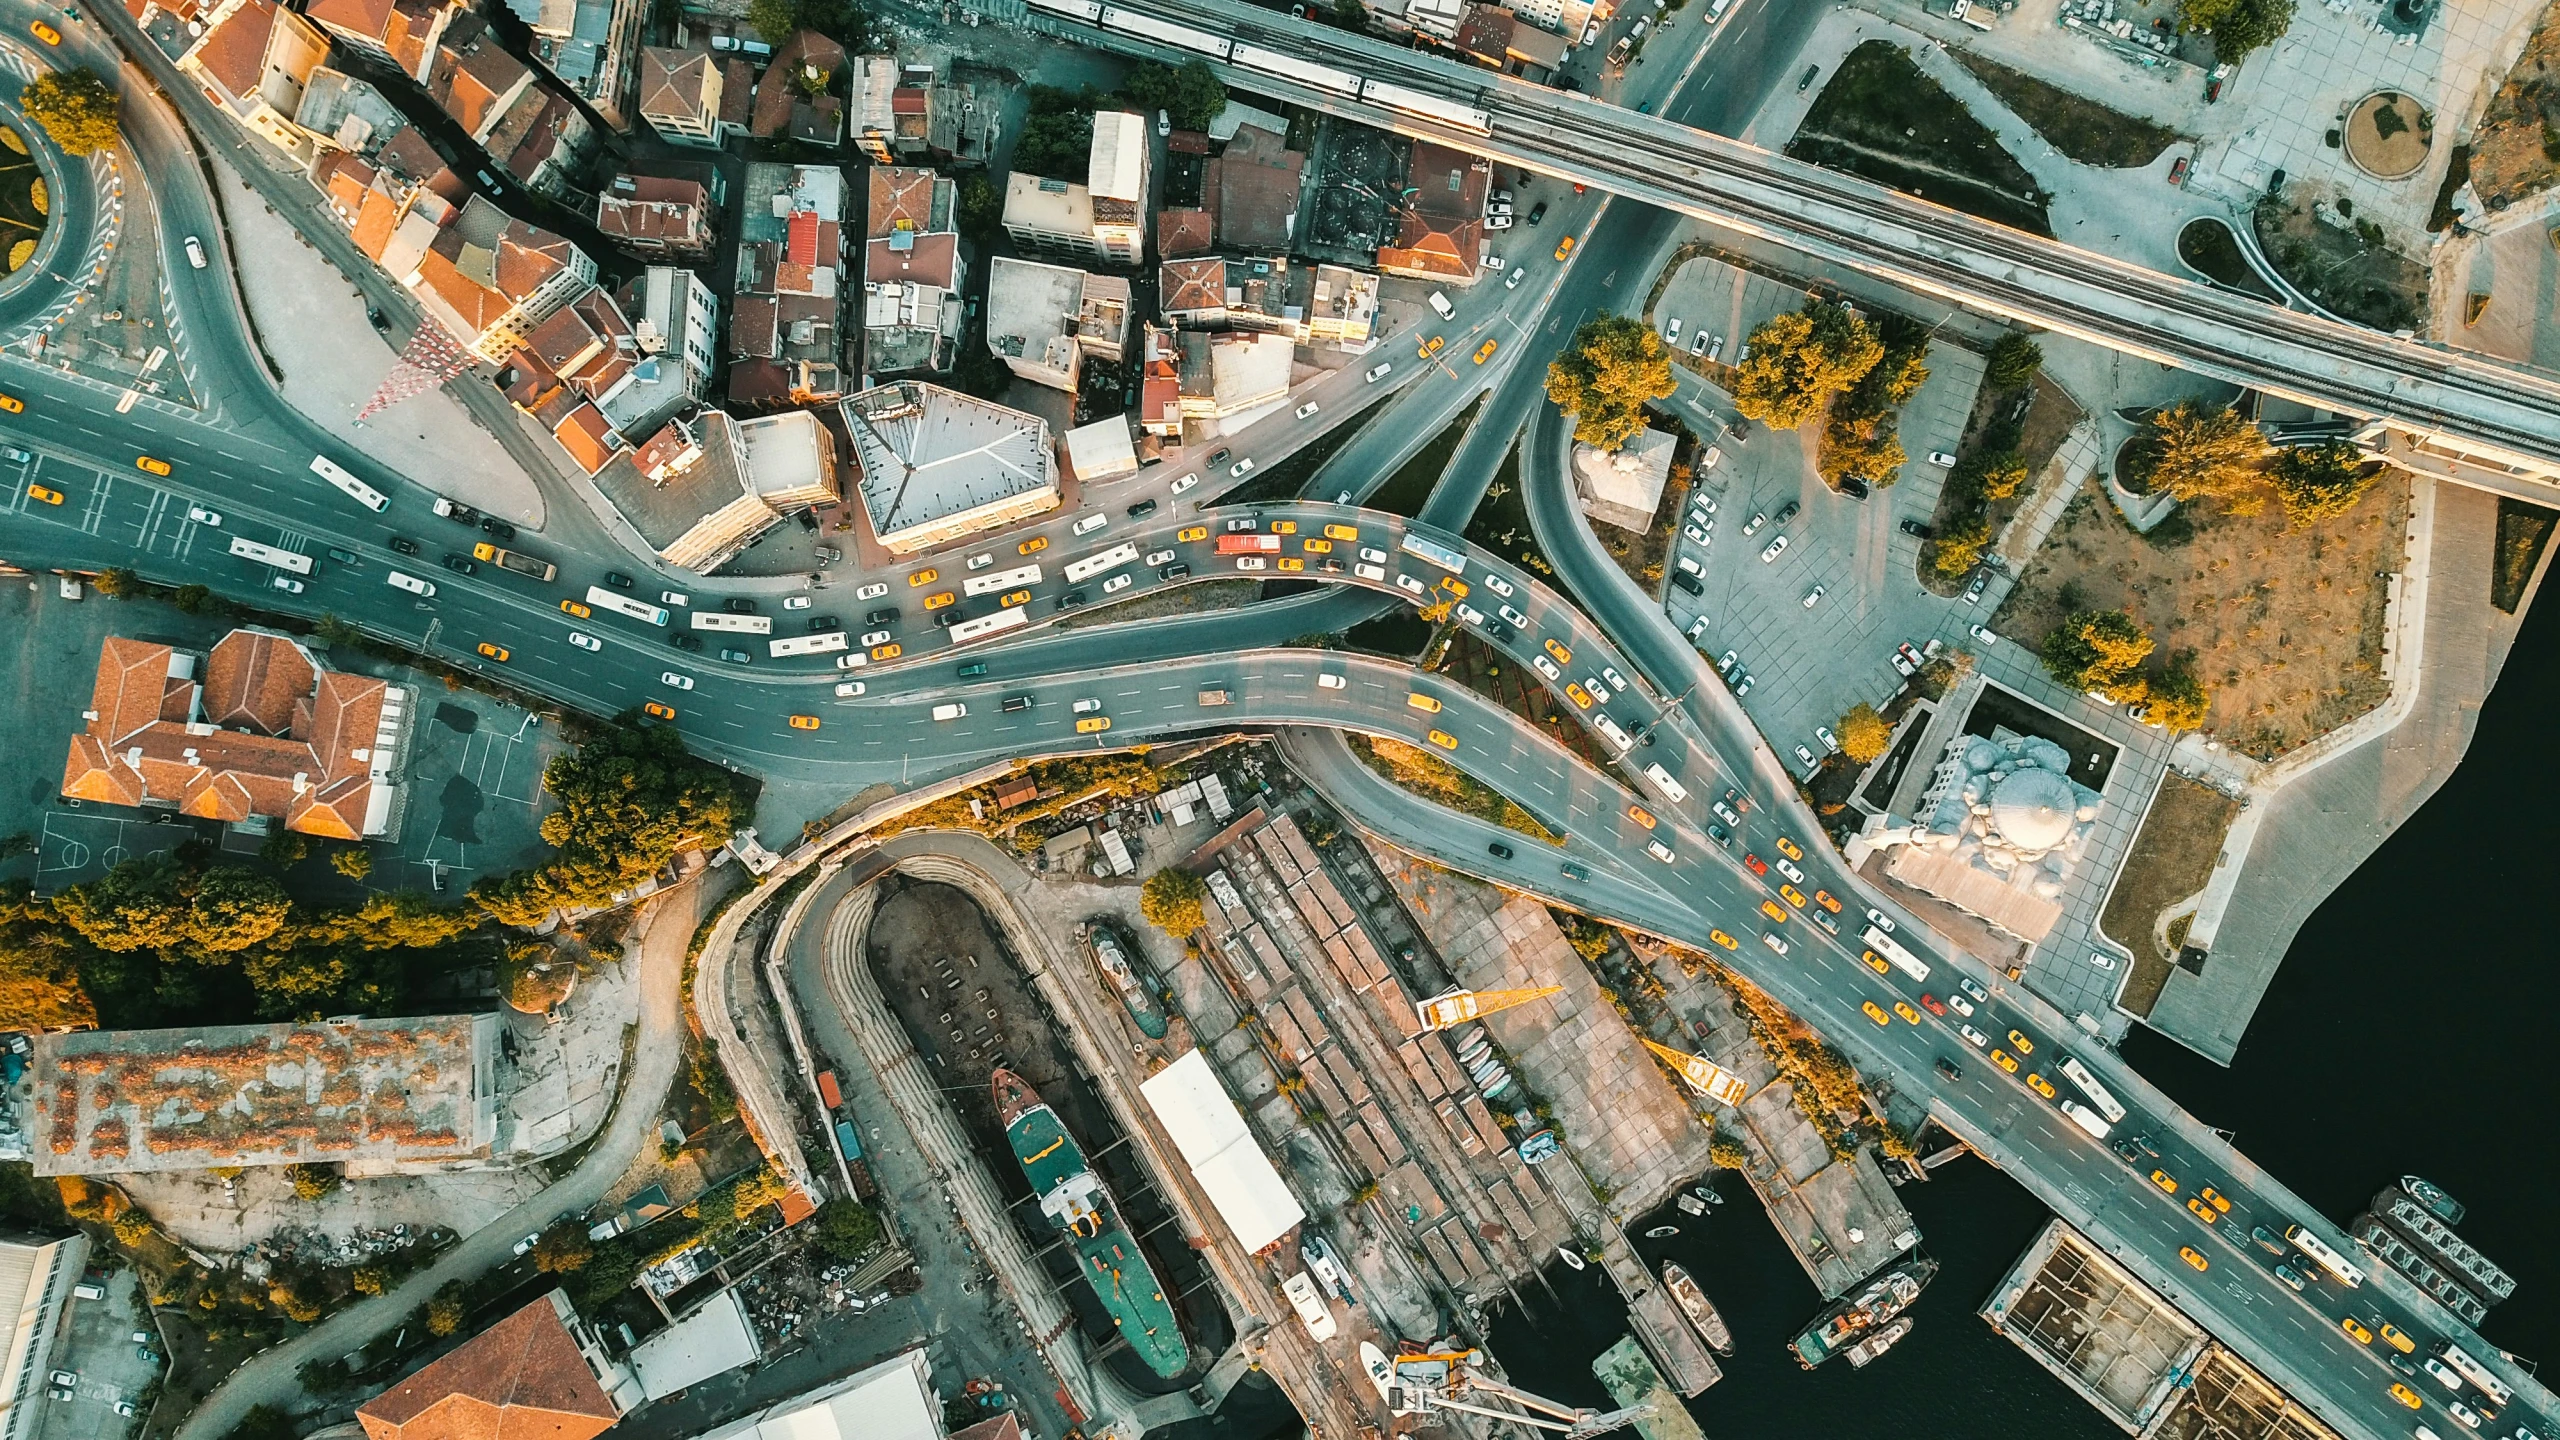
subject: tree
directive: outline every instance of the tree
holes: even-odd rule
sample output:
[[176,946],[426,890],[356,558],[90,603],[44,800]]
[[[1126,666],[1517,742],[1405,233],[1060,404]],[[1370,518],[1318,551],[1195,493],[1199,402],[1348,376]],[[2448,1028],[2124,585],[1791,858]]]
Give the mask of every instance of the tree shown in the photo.
[[1149,877],[1141,891],[1141,913],[1152,923],[1169,934],[1177,937],[1188,936],[1205,925],[1204,902],[1208,889],[1200,877],[1179,867],[1169,866]]
[[132,569],[125,567],[112,567],[96,577],[93,583],[100,595],[121,600],[148,594],[150,588]]
[[2014,496],[2028,478],[2029,470],[2025,458],[2013,449],[1967,458],[1973,481],[1984,500],[2001,500]]
[[2016,390],[2031,384],[2039,372],[2044,357],[2040,346],[2027,335],[2013,333],[2003,337],[1992,349],[1987,359],[1983,383],[1994,391]]
[[368,878],[373,868],[373,857],[368,849],[360,845],[351,845],[333,849],[330,855],[330,863],[337,873],[353,881],[361,882]]
[[186,925],[187,939],[194,947],[219,954],[238,952],[267,941],[284,928],[293,904],[279,882],[266,874],[227,865],[207,870],[197,878]]
[[119,133],[119,96],[104,80],[86,68],[45,74],[27,85],[21,94],[20,110],[38,123],[56,146],[71,156],[85,156],[116,143]]
[[2180,652],[2148,686],[2149,721],[2175,734],[2202,728],[2210,709],[2210,693],[2194,667],[2194,652]]
[[440,1288],[426,1306],[426,1327],[431,1334],[440,1337],[450,1336],[458,1330],[465,1318],[464,1290],[460,1282],[453,1281]]
[[1017,136],[1012,163],[1015,170],[1047,178],[1081,183],[1086,179],[1091,157],[1092,109],[1041,110],[1035,107]]
[[50,904],[33,896],[31,882],[16,879],[0,887],[0,1029],[25,1030],[95,1027],[98,1023],[97,1011],[82,979],[83,962],[97,954],[88,943],[59,920]]
[[1930,561],[1936,575],[1942,579],[1952,580],[1964,576],[1977,565],[1993,537],[1988,517],[1977,512],[1950,522],[1938,538],[1931,542]]
[[54,897],[51,908],[91,944],[108,951],[162,951],[178,945],[186,936],[189,912],[181,886],[183,874],[175,859],[165,854],[126,860],[100,878],[70,887]]
[[821,1205],[816,1215],[816,1246],[827,1258],[842,1263],[860,1259],[879,1239],[882,1232],[877,1218],[863,1205],[849,1198],[839,1197]]
[[1749,358],[1741,363],[1733,391],[1740,413],[1779,429],[1797,429],[1869,374],[1884,357],[1884,346],[1871,325],[1842,305],[1817,301],[1798,311],[1773,317],[1753,331],[1747,342]]
[[286,1173],[297,1199],[309,1202],[321,1200],[342,1187],[344,1182],[343,1174],[335,1167],[325,1164],[295,1164],[286,1167]]
[[2267,449],[2257,430],[2228,406],[2211,409],[2193,398],[2153,413],[2150,430],[2139,441],[2129,461],[2132,479],[2142,491],[2164,492],[2183,503],[2209,497],[2231,504],[2256,477],[2256,464]]
[[959,228],[962,233],[977,239],[990,238],[1000,226],[1005,195],[984,173],[973,171],[962,176],[958,182],[956,202]]
[[2151,636],[2128,610],[2085,611],[2072,615],[2045,638],[2041,655],[2048,671],[2059,682],[2073,689],[2115,696],[2122,687],[2139,681],[2135,672],[2155,646]]
[[358,1265],[350,1273],[350,1285],[358,1295],[377,1296],[387,1293],[397,1281],[393,1273],[386,1265]]
[[746,17],[750,26],[766,44],[779,48],[799,27],[798,7],[793,0],[750,0]]
[[541,1232],[529,1254],[536,1271],[547,1274],[567,1274],[584,1268],[594,1256],[594,1247],[588,1236],[586,1224],[574,1217],[558,1220]]
[[2216,61],[2235,65],[2247,54],[2274,42],[2289,29],[2293,16],[2293,0],[2182,0],[2181,21],[2184,29],[2212,34]]
[[1709,1157],[1712,1164],[1721,1168],[1738,1171],[1745,1169],[1749,1162],[1749,1152],[1738,1139],[1719,1131],[1710,1142]]
[[1839,718],[1835,733],[1842,752],[1853,765],[1865,766],[1883,755],[1891,738],[1891,729],[1871,705],[1860,701]]
[[475,882],[472,898],[504,923],[531,927],[558,907],[600,903],[654,873],[685,849],[722,843],[737,827],[746,798],[732,774],[687,755],[676,728],[642,725],[629,713],[597,730],[577,751],[554,759],[545,772],[544,783],[560,806],[541,821],[540,834],[557,852],[542,868]]
[[2348,511],[2358,504],[2381,473],[2381,464],[2367,462],[2361,453],[2346,442],[2332,441],[2319,445],[2279,450],[2268,470],[2268,478],[2286,513],[2289,529],[2299,530]]
[[1829,486],[1838,490],[1843,480],[1855,479],[1876,487],[1891,485],[1908,457],[1900,442],[1892,411],[1866,416],[1852,416],[1845,403],[1835,408],[1817,449],[1817,470]]
[[1575,438],[1583,443],[1614,452],[1644,430],[1643,406],[1675,392],[1669,353],[1652,327],[1633,317],[1602,315],[1580,325],[1566,350],[1550,364],[1546,384],[1548,398],[1562,410],[1577,416]]
[[1225,88],[1204,60],[1190,60],[1177,68],[1147,61],[1132,68],[1117,95],[1138,111],[1166,111],[1174,128],[1206,132],[1228,103]]

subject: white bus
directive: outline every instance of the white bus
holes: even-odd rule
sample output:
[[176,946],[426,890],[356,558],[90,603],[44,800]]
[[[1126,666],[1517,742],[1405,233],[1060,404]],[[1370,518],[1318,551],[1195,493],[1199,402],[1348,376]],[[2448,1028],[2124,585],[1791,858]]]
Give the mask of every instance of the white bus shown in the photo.
[[2091,1107],[2105,1116],[2110,1124],[2123,1122],[2127,1113],[2125,1108],[2076,1057],[2064,1055],[2058,1068],[2065,1078],[2086,1097]]
[[1862,938],[1868,948],[1917,982],[1926,982],[1931,968],[1879,927],[1871,925],[1864,930]]
[[668,622],[668,612],[663,608],[634,600],[604,586],[591,586],[586,593],[586,601],[591,605],[657,626],[665,626]]
[[964,593],[972,597],[1038,585],[1044,579],[1041,565],[1033,564],[1014,569],[966,578],[963,584]]
[[316,456],[311,464],[310,469],[351,498],[377,512],[387,510],[388,498],[324,456]]
[[2094,1138],[2100,1140],[2106,1139],[2111,1129],[2110,1122],[2096,1112],[2069,1099],[2060,1101],[2060,1107],[2066,1116]]
[[1064,577],[1069,584],[1079,583],[1103,572],[1136,561],[1141,553],[1135,543],[1124,543],[1069,563],[1065,566]]
[[1614,746],[1622,754],[1631,749],[1634,742],[1624,729],[1605,713],[1594,711],[1593,724]]
[[1028,624],[1028,610],[1023,607],[1008,607],[986,616],[960,621],[949,627],[950,639],[955,646],[964,645],[989,636],[1024,627]]
[[1659,762],[1646,766],[1644,774],[1673,804],[1685,802],[1688,792]]
[[771,618],[760,615],[746,615],[715,611],[698,611],[691,614],[690,626],[698,631],[767,635],[771,633],[772,623]]
[[2460,1346],[2450,1341],[2439,1341],[2430,1347],[2433,1354],[2476,1386],[2489,1397],[2493,1405],[2504,1408],[2513,1398],[2513,1390]]
[[309,557],[242,538],[235,538],[229,542],[229,553],[300,576],[312,574],[313,563]]
[[2302,1225],[2289,1223],[2285,1231],[2285,1238],[2304,1254],[2328,1271],[2343,1284],[2352,1287],[2360,1286],[2365,1278],[2364,1272]]
[[775,658],[836,652],[850,649],[850,640],[847,631],[839,629],[798,636],[774,639],[769,642],[769,653]]
[[1463,575],[1470,561],[1463,552],[1408,530],[1399,543],[1403,552],[1426,561],[1455,575]]

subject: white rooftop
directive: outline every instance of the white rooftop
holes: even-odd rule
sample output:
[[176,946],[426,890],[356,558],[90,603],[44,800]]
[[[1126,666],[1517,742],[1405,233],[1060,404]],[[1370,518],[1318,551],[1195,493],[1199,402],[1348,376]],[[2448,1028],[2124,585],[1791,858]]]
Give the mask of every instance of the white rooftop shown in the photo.
[[629,1360],[645,1394],[651,1400],[662,1398],[710,1377],[755,1361],[761,1350],[736,1290],[727,1288],[684,1319],[641,1342],[630,1352]]
[[1148,197],[1144,193],[1148,120],[1139,114],[1123,111],[1102,111],[1094,114],[1089,155],[1089,194],[1143,205]]
[[1124,415],[1114,414],[1067,432],[1065,437],[1069,467],[1079,481],[1088,484],[1136,473],[1140,468],[1128,420]]
[[922,1349],[915,1349],[808,1393],[701,1434],[700,1440],[870,1440],[944,1440],[942,1406],[932,1384],[930,1365]]
[[884,537],[1020,494],[1055,486],[1055,467],[1047,422],[1039,417],[922,382],[900,381],[846,398],[840,405],[861,470],[861,495],[876,531]]
[[1142,1084],[1142,1093],[1240,1244],[1248,1251],[1258,1251],[1278,1240],[1305,1219],[1304,1211],[1259,1146],[1201,1050],[1195,1048]]

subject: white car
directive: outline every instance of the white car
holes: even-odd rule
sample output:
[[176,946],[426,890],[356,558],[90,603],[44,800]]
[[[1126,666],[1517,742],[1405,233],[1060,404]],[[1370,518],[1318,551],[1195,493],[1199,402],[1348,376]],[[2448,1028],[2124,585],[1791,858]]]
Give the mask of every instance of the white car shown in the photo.
[[1905,655],[1898,650],[1889,655],[1889,660],[1895,670],[1907,679],[1916,676],[1917,668]]
[[675,672],[662,672],[659,678],[661,684],[677,690],[690,691],[695,688],[695,679]]
[[1781,956],[1788,954],[1790,949],[1788,943],[1780,936],[1773,932],[1763,934],[1762,939],[1764,944],[1775,953]]
[[304,581],[288,576],[279,574],[271,577],[270,585],[277,590],[294,594],[303,594],[306,588]]
[[223,523],[223,516],[219,513],[198,505],[190,505],[187,514],[188,521],[214,527],[220,527]]
[[1516,589],[1511,583],[1499,575],[1489,572],[1480,574],[1481,583],[1496,594],[1509,598],[1516,594]]
[[1268,569],[1268,561],[1262,556],[1245,556],[1237,558],[1236,569],[1240,571],[1261,571]]
[[1387,558],[1385,552],[1376,548],[1363,547],[1359,552],[1359,558],[1366,563],[1375,564],[1384,564]]
[[1367,382],[1373,383],[1391,373],[1393,367],[1391,362],[1383,362],[1366,371],[1365,378]]
[[1728,649],[1716,662],[1716,668],[1719,674],[1730,677],[1735,671],[1739,662],[1738,649]]
[[1929,463],[1944,468],[1951,468],[1956,462],[1956,458],[1952,453],[1941,451],[1931,451],[1927,456]]
[[1526,269],[1514,268],[1504,282],[1506,290],[1517,288],[1525,279]]
[[1500,231],[1512,228],[1515,219],[1510,214],[1488,215],[1483,222],[1484,228],[1489,231]]
[[1741,532],[1745,538],[1750,538],[1767,524],[1767,516],[1765,511],[1754,514],[1745,524]]
[[1251,458],[1245,458],[1229,468],[1231,478],[1240,478],[1254,469],[1256,462]]
[[1482,613],[1463,603],[1455,605],[1454,613],[1465,624],[1481,627],[1485,618]]
[[1667,345],[1676,345],[1682,328],[1682,320],[1678,317],[1673,317],[1667,323],[1664,333],[1664,340]]
[[981,552],[968,558],[966,562],[966,569],[972,572],[986,568],[992,564],[994,559],[992,552]]
[[1398,574],[1395,578],[1395,583],[1398,588],[1417,596],[1426,594],[1425,588],[1418,579],[1410,575]]
[[1153,551],[1144,556],[1143,563],[1150,567],[1157,567],[1169,563],[1176,558],[1176,552],[1171,548]]
[[1499,272],[1507,268],[1508,263],[1503,257],[1496,255],[1485,255],[1481,262],[1483,268],[1492,271]]
[[1996,645],[1999,641],[1999,637],[1985,626],[1977,623],[1969,626],[1969,633],[1977,640],[1985,645]]
[[1673,863],[1675,856],[1671,848],[1659,839],[1649,839],[1646,843],[1646,851],[1659,861],[1667,864]]
[[865,601],[882,597],[889,593],[889,586],[884,583],[875,583],[861,586],[856,592],[856,599]]
[[1987,1048],[1989,1044],[1988,1036],[1968,1023],[1958,1027],[1960,1035],[1969,1043],[1978,1048]]
[[1342,690],[1346,688],[1347,682],[1344,676],[1328,673],[1320,673],[1315,680],[1319,689]]
[[1256,531],[1260,522],[1253,518],[1237,518],[1226,521],[1225,529],[1229,534]]
[[786,610],[804,610],[811,607],[811,597],[804,595],[794,595],[785,598],[781,606]]
[[1523,614],[1510,606],[1499,606],[1499,613],[1506,622],[1517,628],[1524,629],[1528,628],[1529,623]]
[[1839,753],[1841,748],[1833,730],[1826,725],[1816,725],[1814,733],[1816,738],[1830,753]]
[[1624,693],[1632,687],[1614,667],[1604,664],[1601,668],[1601,675],[1609,684],[1613,690]]
[[1709,625],[1709,617],[1702,614],[1694,618],[1686,633],[1688,639],[1694,642],[1700,638]]
[[1764,563],[1772,562],[1787,549],[1790,542],[1789,537],[1784,534],[1779,534],[1762,550],[1760,557]]
[[583,632],[571,631],[568,635],[569,642],[575,647],[588,652],[600,652],[602,648],[600,640]]
[[1294,413],[1296,418],[1302,420],[1310,417],[1318,413],[1320,407],[1318,403],[1311,401],[1298,407]]
[[1078,519],[1071,527],[1071,535],[1080,537],[1101,529],[1109,523],[1107,515],[1096,513]]
[[1541,655],[1532,655],[1531,660],[1534,667],[1549,681],[1561,681],[1561,674],[1553,662]]
[[1099,711],[1102,707],[1098,698],[1087,697],[1078,699],[1071,705],[1071,712],[1075,714],[1084,714]]
[[1133,582],[1133,577],[1125,571],[1110,577],[1103,582],[1102,589],[1104,594],[1113,594],[1130,586]]
[[860,681],[839,682],[834,688],[834,692],[838,697],[847,698],[862,696],[866,691],[866,684]]
[[867,649],[888,643],[891,638],[891,632],[884,629],[865,633],[860,638],[860,644]]
[[1718,502],[1712,497],[1702,494],[1693,494],[1690,501],[1692,509],[1702,515],[1712,516],[1719,512]]
[[1684,527],[1683,532],[1684,536],[1693,543],[1703,545],[1711,544],[1711,532],[1700,523],[1692,522]]
[[1793,746],[1793,753],[1801,765],[1811,769],[1818,765],[1817,759],[1809,748],[1799,743]]
[[1585,676],[1582,683],[1595,704],[1605,704],[1613,693],[1597,676]]
[[1179,495],[1185,493],[1199,483],[1200,477],[1196,472],[1179,477],[1169,488],[1169,495]]
[[2117,967],[2115,958],[2103,952],[2093,951],[2089,953],[2089,961],[2094,967],[2107,971],[2112,971]]
[[1975,1013],[1975,1003],[1961,994],[1951,993],[1944,997],[1944,1003],[1952,1010],[1961,1016],[1970,1017]]
[[1816,584],[1810,588],[1801,601],[1802,608],[1809,609],[1814,608],[1827,592],[1827,587],[1822,584]]
[[1888,934],[1892,934],[1897,929],[1896,922],[1890,917],[1876,908],[1867,908],[1864,915],[1872,925]]
[[1773,868],[1790,881],[1800,886],[1806,883],[1804,872],[1782,855],[1772,860]]
[[1364,563],[1354,566],[1354,573],[1358,578],[1372,582],[1384,582],[1385,572],[1382,567]]
[[669,590],[661,591],[660,602],[670,606],[690,607],[690,598],[686,593]]

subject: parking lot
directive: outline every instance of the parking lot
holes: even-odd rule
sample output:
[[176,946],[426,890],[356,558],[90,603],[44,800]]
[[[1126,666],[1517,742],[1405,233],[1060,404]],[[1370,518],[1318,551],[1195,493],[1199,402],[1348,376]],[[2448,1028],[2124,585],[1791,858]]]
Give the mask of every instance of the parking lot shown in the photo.
[[[48,1385],[32,1440],[111,1440],[138,1432],[147,1415],[137,1402],[159,1377],[160,1365],[143,1357],[144,1349],[160,1353],[159,1334],[141,1297],[139,1273],[125,1267],[108,1273],[101,1282],[106,1294],[100,1301],[75,1297],[67,1303],[53,1355],[43,1368],[46,1372],[69,1372],[77,1377],[69,1387]],[[62,1387],[72,1391],[69,1399],[54,1398]],[[131,1338],[138,1332],[148,1333],[144,1343]]]

